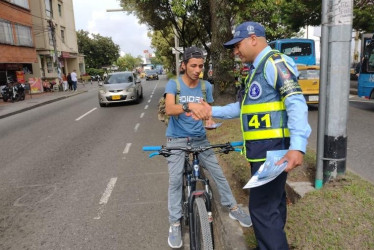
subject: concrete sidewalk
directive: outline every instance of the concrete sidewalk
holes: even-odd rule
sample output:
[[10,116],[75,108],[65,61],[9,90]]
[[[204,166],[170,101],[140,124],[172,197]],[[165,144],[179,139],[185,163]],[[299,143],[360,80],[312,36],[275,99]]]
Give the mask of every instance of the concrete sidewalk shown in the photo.
[[12,103],[11,101],[5,102],[0,98],[0,119],[16,114],[38,107],[43,105],[64,99],[87,91],[97,86],[97,84],[85,84],[85,86],[79,83],[77,91],[64,91],[50,92],[46,92],[31,94],[26,94],[25,100]]

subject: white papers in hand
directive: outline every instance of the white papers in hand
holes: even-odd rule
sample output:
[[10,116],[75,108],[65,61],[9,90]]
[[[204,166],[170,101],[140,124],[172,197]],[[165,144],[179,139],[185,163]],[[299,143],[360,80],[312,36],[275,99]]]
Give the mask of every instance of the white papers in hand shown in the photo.
[[287,162],[285,162],[280,165],[275,165],[275,163],[279,161],[287,152],[289,150],[277,150],[275,151],[267,151],[266,157],[266,161],[262,164],[258,171],[254,174],[248,182],[243,188],[244,189],[257,187],[265,184],[273,180],[284,171],[287,165]]
[[209,129],[213,129],[217,128],[223,124],[221,123],[216,123],[211,126],[205,126],[205,128]]

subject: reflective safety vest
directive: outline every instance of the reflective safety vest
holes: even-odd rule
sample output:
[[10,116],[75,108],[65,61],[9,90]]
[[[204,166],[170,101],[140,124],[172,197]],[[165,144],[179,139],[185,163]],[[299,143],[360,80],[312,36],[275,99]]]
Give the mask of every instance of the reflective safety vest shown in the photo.
[[[275,51],[271,51],[262,58],[259,64],[246,79],[246,87],[244,97],[241,104],[241,123],[244,142],[245,142],[244,153],[248,161],[253,162],[257,162],[264,161],[266,157],[266,152],[269,150],[288,149],[289,145],[289,141],[290,133],[287,127],[287,115],[284,102],[284,98],[292,94],[301,93],[301,89],[297,82],[297,78],[292,68],[288,66],[283,56]],[[265,69],[266,63],[270,63],[274,66],[275,74],[275,81],[272,87],[267,81],[265,77]]]

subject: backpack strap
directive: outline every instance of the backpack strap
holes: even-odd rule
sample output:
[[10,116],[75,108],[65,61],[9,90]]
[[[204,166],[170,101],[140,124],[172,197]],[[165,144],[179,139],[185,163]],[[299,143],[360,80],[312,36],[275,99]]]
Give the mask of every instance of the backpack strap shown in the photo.
[[206,102],[207,101],[206,96],[206,84],[205,80],[201,80],[200,82],[201,84],[201,88],[203,96],[204,101]]
[[[175,103],[178,104],[179,104],[180,87],[180,85],[179,78],[176,78],[176,80],[177,92],[175,96]],[[203,96],[204,101],[206,101],[206,84],[205,80],[200,80],[201,88],[201,89]]]

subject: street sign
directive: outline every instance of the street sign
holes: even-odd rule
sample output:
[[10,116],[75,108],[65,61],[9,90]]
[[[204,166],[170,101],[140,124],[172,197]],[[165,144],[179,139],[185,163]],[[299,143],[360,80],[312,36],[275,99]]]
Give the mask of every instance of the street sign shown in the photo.
[[184,52],[183,47],[176,47],[178,48],[171,47],[173,55],[174,54],[179,53],[183,53]]

